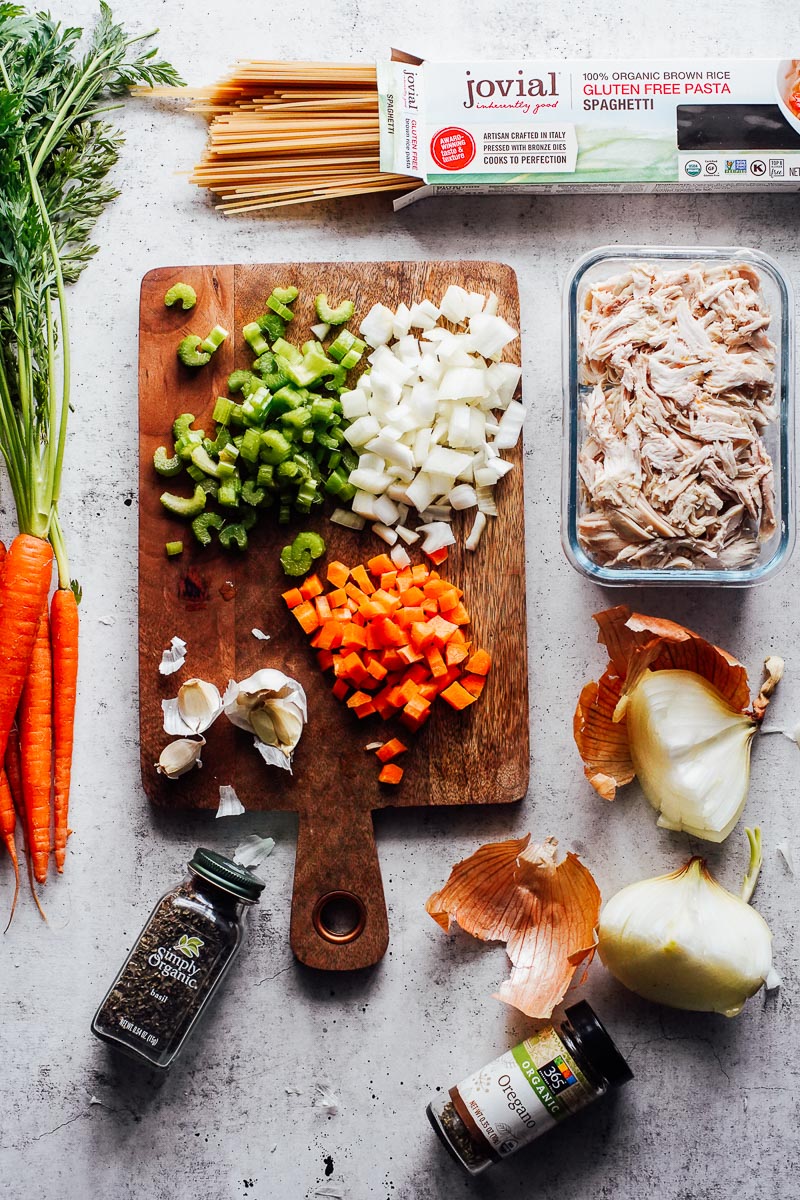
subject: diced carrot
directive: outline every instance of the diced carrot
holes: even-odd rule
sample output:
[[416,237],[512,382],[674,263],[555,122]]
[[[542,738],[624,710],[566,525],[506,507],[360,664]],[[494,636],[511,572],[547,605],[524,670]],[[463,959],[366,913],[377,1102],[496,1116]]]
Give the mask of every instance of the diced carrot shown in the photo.
[[319,624],[316,612],[312,604],[307,600],[292,609],[293,614],[307,634],[312,634]]
[[361,564],[351,570],[351,577],[358,586],[369,596],[375,589],[374,585],[370,579],[366,568]]
[[325,622],[316,639],[318,646],[322,649],[331,650],[336,649],[342,644],[343,636],[343,632],[342,623],[332,619]]
[[319,578],[316,574],[311,574],[300,587],[300,592],[304,599],[310,600],[319,595],[324,591],[323,585]]
[[290,589],[282,594],[282,597],[290,609],[295,608],[303,602],[303,597],[299,588],[295,587]]
[[432,626],[430,622],[418,622],[412,624],[410,632],[411,644],[418,650],[423,650],[434,642],[436,635],[436,631]]
[[381,762],[385,763],[396,757],[401,753],[406,752],[408,748],[397,738],[392,738],[381,746],[375,753]]
[[445,662],[448,667],[457,665],[468,657],[469,651],[466,646],[457,644],[453,638],[445,645]]
[[407,665],[401,657],[395,648],[389,648],[385,650],[381,661],[388,671],[396,671],[401,670]]
[[486,677],[482,675],[466,673],[460,678],[459,683],[472,695],[477,698],[481,694],[486,682]]
[[348,597],[344,606],[348,609],[353,616],[357,614],[359,610],[359,606],[356,601],[349,597]]
[[447,620],[440,616],[436,616],[429,621],[429,625],[433,628],[436,640],[441,647],[448,641],[457,628],[456,624]]
[[358,708],[364,705],[372,703],[372,697],[363,691],[357,690],[347,699],[347,706],[351,708]]
[[357,625],[353,620],[343,625],[342,637],[341,644],[345,647],[355,646],[362,647],[366,647],[366,632],[364,627]]
[[419,695],[425,699],[432,702],[442,689],[441,685],[437,682],[428,682],[419,684]]
[[361,659],[356,651],[353,651],[344,658],[343,667],[343,674],[357,687],[359,687],[370,678]]
[[343,622],[348,622],[352,620],[353,614],[349,608],[345,606],[341,607],[338,607],[332,611],[332,616],[336,621]]
[[447,666],[441,653],[435,645],[428,648],[425,656],[429,666],[431,674],[436,678],[441,677],[447,674]]
[[406,607],[418,606],[424,601],[426,593],[416,585],[411,585],[402,595],[402,604]]
[[397,689],[396,693],[401,702],[403,707],[413,700],[419,690],[419,685],[411,678],[405,678],[401,687]]
[[350,569],[344,564],[337,560],[328,563],[326,574],[327,580],[336,588],[344,587],[350,574]]
[[327,597],[328,601],[332,609],[334,609],[342,606],[346,603],[347,595],[343,588],[339,588],[328,592]]
[[359,605],[368,599],[367,594],[359,587],[353,583],[348,583],[344,589],[346,596],[352,599]]
[[448,588],[441,592],[438,597],[439,611],[450,619],[449,615],[452,610],[463,607],[459,602],[460,598],[457,589],[453,588]]
[[411,568],[407,567],[397,573],[396,585],[398,592],[402,595],[413,586],[413,580]]
[[408,644],[399,648],[397,652],[403,663],[410,665],[422,661],[423,655]]
[[379,603],[383,605],[387,613],[392,614],[398,610],[401,606],[402,602],[399,596],[393,595],[382,588],[376,590],[371,599],[373,603]]
[[317,654],[317,659],[320,670],[325,671],[331,668],[333,664],[333,657],[329,649],[321,649]]
[[390,684],[374,695],[373,700],[377,711],[383,720],[387,720],[395,714],[397,707],[391,703],[390,695],[394,688]]
[[464,645],[468,647],[471,645],[471,641],[466,638],[464,632],[459,628],[457,628],[448,640],[448,644],[453,643]]
[[413,679],[415,682],[420,683],[430,680],[430,671],[422,660],[411,666],[404,676]]
[[422,603],[423,612],[427,618],[428,617],[436,615],[439,611],[438,600],[431,598],[426,598]]
[[397,570],[395,569],[383,573],[380,578],[380,583],[381,589],[386,590],[394,588],[396,584]]
[[333,693],[337,700],[343,700],[347,695],[349,689],[345,680],[339,677],[334,684],[332,689]]
[[454,607],[447,612],[447,619],[456,625],[466,625],[470,623],[470,618],[466,609],[462,603],[458,602]]
[[487,651],[479,649],[470,658],[466,665],[466,670],[474,674],[485,676],[488,672],[492,663],[491,657]]
[[363,719],[374,714],[378,711],[374,703],[370,702],[369,704],[363,705],[354,710],[356,715],[359,719]]
[[406,638],[403,630],[388,617],[383,617],[376,620],[377,634],[381,644],[386,647],[400,647],[406,645]]
[[447,581],[441,579],[438,574],[433,571],[423,588],[425,595],[430,598],[438,598],[443,594],[450,591],[455,591],[458,599],[462,598],[463,592]]
[[373,676],[376,681],[382,681],[387,675],[387,668],[376,659],[372,658],[367,664],[367,670],[369,674]]
[[382,769],[378,778],[381,783],[396,785],[400,783],[404,773],[403,768],[393,763],[388,763]]
[[423,563],[419,563],[412,566],[411,570],[413,583],[421,587],[430,577],[430,571],[427,565]]
[[327,598],[324,594],[316,597],[314,602],[317,615],[322,624],[331,618],[331,608]]
[[462,710],[475,701],[476,697],[461,685],[458,681],[454,681],[450,686],[440,693],[441,697],[456,710]]
[[438,565],[447,559],[448,555],[448,547],[444,547],[440,549],[432,552],[428,556],[431,562]]
[[387,572],[395,570],[394,565],[388,555],[384,553],[373,557],[367,563],[367,567],[369,571],[373,576],[378,577]]

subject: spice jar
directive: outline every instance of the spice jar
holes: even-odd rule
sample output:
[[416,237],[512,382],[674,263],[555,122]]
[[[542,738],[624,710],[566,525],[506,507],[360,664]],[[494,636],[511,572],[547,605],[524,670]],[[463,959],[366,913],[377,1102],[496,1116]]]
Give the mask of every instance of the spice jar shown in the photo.
[[229,859],[213,851],[200,848],[193,854],[185,880],[161,897],[120,972],[94,1017],[91,1030],[100,1038],[127,1054],[162,1068],[168,1067],[181,1049],[187,1037],[216,990],[241,944],[246,912],[259,898],[265,883]]
[[540,1136],[559,1122],[603,1095],[611,1087],[621,1086],[633,1077],[631,1070],[588,1003],[581,1001],[565,1010],[565,1019],[558,1029],[549,1025],[448,1091],[450,1098],[433,1101],[426,1110],[432,1125],[455,1159],[473,1176]]

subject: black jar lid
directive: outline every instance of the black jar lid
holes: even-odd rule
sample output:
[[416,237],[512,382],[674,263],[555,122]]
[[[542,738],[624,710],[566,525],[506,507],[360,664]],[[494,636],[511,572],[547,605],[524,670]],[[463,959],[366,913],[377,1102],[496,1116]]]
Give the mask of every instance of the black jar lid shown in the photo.
[[266,884],[251,872],[228,858],[214,851],[204,848],[197,848],[189,864],[189,869],[214,885],[249,903],[257,902]]
[[591,1007],[586,1001],[581,1001],[564,1010],[565,1014],[583,1051],[593,1067],[610,1086],[618,1087],[633,1079],[633,1072]]

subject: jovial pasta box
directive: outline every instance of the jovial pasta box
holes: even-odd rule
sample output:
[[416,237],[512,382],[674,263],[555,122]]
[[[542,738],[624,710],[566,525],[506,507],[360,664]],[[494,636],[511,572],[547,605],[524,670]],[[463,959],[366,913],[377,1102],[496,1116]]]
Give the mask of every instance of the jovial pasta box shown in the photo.
[[526,60],[438,63],[394,52],[392,61],[379,63],[381,170],[418,177],[427,185],[397,199],[397,209],[430,194],[509,192],[630,192],[800,189],[800,58],[735,60]]

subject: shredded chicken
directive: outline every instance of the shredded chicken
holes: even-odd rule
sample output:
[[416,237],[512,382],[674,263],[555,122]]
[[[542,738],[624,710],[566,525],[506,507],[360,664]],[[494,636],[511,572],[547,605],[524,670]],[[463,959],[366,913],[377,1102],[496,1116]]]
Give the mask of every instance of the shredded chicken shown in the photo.
[[771,320],[755,269],[747,264],[693,265],[671,271],[638,263],[623,274],[595,284],[586,295],[579,328],[580,382],[586,389],[582,403],[583,441],[578,458],[583,508],[577,531],[582,548],[600,565],[653,568],[743,568],[759,557],[760,545],[776,532],[774,470],[761,435],[775,418],[776,350],[767,333]]

